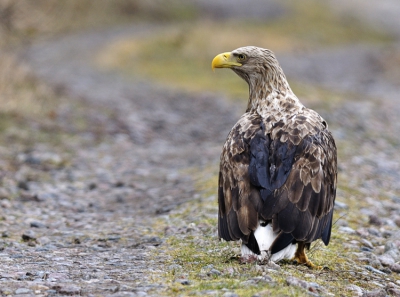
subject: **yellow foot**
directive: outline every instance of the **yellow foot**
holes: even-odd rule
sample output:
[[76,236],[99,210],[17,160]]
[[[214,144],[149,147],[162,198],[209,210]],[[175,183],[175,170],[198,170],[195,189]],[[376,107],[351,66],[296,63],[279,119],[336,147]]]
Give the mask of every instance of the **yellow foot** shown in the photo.
[[310,260],[306,259],[306,261],[303,260],[305,259],[299,259],[298,257],[294,257],[292,260],[295,264],[300,265],[304,265],[310,268],[316,270],[320,270],[324,267],[313,264]]
[[295,257],[291,260],[295,262],[299,265],[305,265],[310,268],[312,269],[321,270],[323,267],[315,265],[310,261],[305,253],[304,247],[305,249],[305,243],[303,242],[298,242],[298,247],[295,253]]

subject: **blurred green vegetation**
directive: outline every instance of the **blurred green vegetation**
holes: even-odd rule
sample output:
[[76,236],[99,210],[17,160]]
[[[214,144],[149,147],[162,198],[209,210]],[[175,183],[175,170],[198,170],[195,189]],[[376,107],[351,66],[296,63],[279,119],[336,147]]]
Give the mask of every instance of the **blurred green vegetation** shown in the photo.
[[275,51],[284,52],[309,51],[318,48],[329,48],[357,43],[368,43],[373,44],[386,43],[391,40],[390,36],[372,29],[356,20],[335,14],[322,2],[314,0],[307,0],[303,2],[289,1],[282,2],[287,5],[287,12],[279,17],[264,21],[243,19],[218,21],[200,18],[192,22],[181,22],[173,24],[157,33],[141,39],[134,38],[120,40],[101,50],[97,58],[98,65],[105,68],[117,69],[133,77],[146,77],[160,82],[166,85],[199,92],[206,91],[223,92],[234,98],[247,98],[248,89],[245,83],[239,78],[228,71],[217,71],[216,75],[210,72],[211,59],[218,53],[232,50],[241,46],[254,45],[271,49]]
[[167,7],[162,0],[70,0],[66,1],[54,0],[0,0],[0,115],[3,127],[16,117],[29,118],[39,121],[43,118],[48,118],[54,116],[54,111],[59,103],[60,94],[55,94],[53,90],[35,78],[28,66],[23,63],[18,56],[18,49],[38,40],[76,31],[143,21],[167,22],[173,20],[183,20],[194,17],[196,11],[190,6],[179,0],[171,0]]
[[[348,288],[349,284],[359,285],[365,290],[373,290],[376,285],[371,282],[364,282],[365,271],[364,266],[355,264],[357,260],[357,256],[353,254],[354,249],[345,244],[351,241],[358,241],[360,237],[356,234],[346,234],[338,231],[339,226],[338,222],[344,218],[351,228],[357,229],[361,227],[368,228],[369,224],[368,218],[361,216],[358,211],[350,211],[346,209],[338,210],[334,213],[334,222],[332,236],[329,246],[325,247],[321,241],[314,242],[307,253],[311,261],[325,268],[321,270],[312,270],[304,266],[298,266],[288,262],[280,263],[281,269],[275,272],[266,267],[255,263],[245,264],[239,264],[240,243],[220,241],[216,238],[217,226],[215,190],[217,186],[217,179],[214,166],[203,168],[202,172],[195,170],[188,172],[197,182],[197,190],[202,196],[175,210],[168,216],[159,219],[155,224],[155,229],[162,230],[161,226],[171,226],[184,229],[190,226],[201,229],[201,234],[188,232],[168,237],[165,249],[155,250],[154,258],[157,259],[157,253],[165,253],[170,256],[170,261],[165,263],[166,271],[164,275],[155,275],[155,281],[170,282],[167,291],[171,296],[192,296],[206,290],[220,290],[224,288],[229,291],[233,291],[240,296],[252,296],[256,294],[262,296],[309,296],[309,292],[301,288],[293,286],[288,286],[286,280],[289,275],[311,282],[315,282],[337,296],[354,296],[354,292]],[[356,210],[368,206],[363,194],[349,184],[349,178],[342,173],[339,177],[340,190],[337,199],[346,202],[350,210]],[[271,284],[262,281],[249,284],[244,282],[264,275],[269,275],[275,280]],[[375,277],[393,281],[397,279],[396,275],[384,275]],[[212,268],[221,271],[220,275],[207,274]],[[190,285],[182,285],[178,282],[182,279],[190,280]],[[380,200],[385,201],[387,197],[381,196]],[[386,239],[382,238],[380,243],[384,244]],[[158,236],[165,236],[161,232]]]

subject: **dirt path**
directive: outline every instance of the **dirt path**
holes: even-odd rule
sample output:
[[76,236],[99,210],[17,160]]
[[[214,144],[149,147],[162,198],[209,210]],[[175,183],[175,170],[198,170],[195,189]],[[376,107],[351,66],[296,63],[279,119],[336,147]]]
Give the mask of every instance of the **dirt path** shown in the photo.
[[[96,49],[125,34],[148,34],[154,28],[135,26],[105,32],[90,32],[32,46],[24,54],[24,58],[35,70],[37,75],[73,102],[62,103],[66,109],[59,114],[58,124],[67,129],[74,109],[69,107],[85,103],[85,115],[95,127],[77,133],[61,146],[54,147],[39,140],[27,151],[7,153],[15,155],[17,172],[5,179],[15,187],[16,194],[24,191],[11,203],[3,199],[4,217],[3,227],[5,240],[0,256],[3,264],[0,269],[2,294],[88,295],[93,294],[105,295],[120,292],[141,296],[151,289],[166,286],[152,279],[163,273],[165,258],[153,259],[151,249],[165,240],[155,235],[168,226],[159,226],[157,231],[152,229],[156,219],[182,203],[198,197],[194,190],[194,181],[187,173],[190,168],[200,168],[217,161],[221,144],[237,116],[237,112],[225,102],[207,94],[195,96],[161,88],[147,82],[130,81],[114,73],[103,73],[93,67],[91,58]],[[96,140],[96,128],[103,131],[101,141]]]

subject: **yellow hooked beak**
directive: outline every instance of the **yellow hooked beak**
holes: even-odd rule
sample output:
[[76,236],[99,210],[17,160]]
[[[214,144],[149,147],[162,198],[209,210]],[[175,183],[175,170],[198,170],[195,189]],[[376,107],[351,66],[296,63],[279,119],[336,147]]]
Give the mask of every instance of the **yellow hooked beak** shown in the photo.
[[242,66],[242,64],[237,62],[230,52],[226,52],[218,55],[214,58],[211,65],[213,71],[216,68],[230,68],[233,66]]

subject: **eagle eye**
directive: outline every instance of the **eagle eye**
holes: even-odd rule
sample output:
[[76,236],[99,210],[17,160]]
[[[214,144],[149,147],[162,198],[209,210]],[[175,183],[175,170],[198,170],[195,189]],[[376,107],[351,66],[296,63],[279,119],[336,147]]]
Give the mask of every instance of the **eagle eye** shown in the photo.
[[243,54],[238,54],[237,59],[239,61],[244,61],[246,58],[247,57]]

